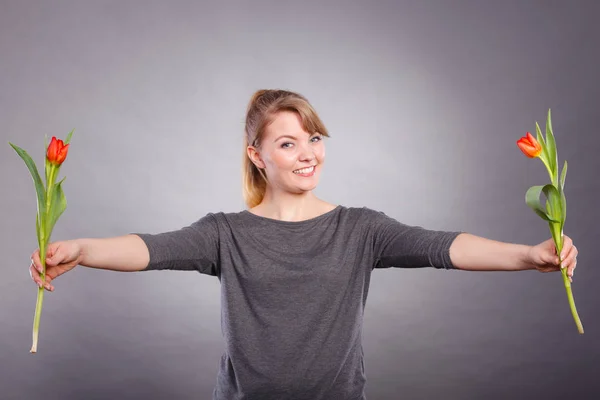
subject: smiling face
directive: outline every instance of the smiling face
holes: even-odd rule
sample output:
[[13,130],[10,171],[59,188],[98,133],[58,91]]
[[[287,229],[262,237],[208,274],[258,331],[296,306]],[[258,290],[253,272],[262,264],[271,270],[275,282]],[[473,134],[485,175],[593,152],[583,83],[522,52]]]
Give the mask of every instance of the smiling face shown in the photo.
[[303,128],[301,119],[297,113],[288,111],[282,111],[277,113],[272,123],[266,128],[258,149],[251,146],[248,149],[248,154],[256,166],[265,171],[270,190],[279,190],[299,194],[313,190],[317,185],[320,174],[325,158],[325,148],[322,135],[318,133],[309,133]]

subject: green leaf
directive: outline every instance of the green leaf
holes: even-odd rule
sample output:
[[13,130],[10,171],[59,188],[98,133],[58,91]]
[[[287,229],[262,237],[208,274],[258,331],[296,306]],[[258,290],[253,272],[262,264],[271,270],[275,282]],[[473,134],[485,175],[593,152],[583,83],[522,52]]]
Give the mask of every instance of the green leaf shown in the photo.
[[42,246],[40,234],[40,228],[39,219],[39,215],[36,214],[36,235],[38,243],[38,248],[41,248]]
[[62,142],[66,145],[70,143],[71,138],[74,131],[74,128],[67,136],[67,138]]
[[547,221],[552,222],[559,223],[560,221],[551,216],[542,206],[540,202],[540,196],[543,191],[551,202],[551,198],[548,194],[552,189],[547,188],[550,187],[556,190],[556,189],[552,184],[548,184],[544,185],[533,186],[528,189],[526,193],[525,198],[527,205],[543,219]]
[[45,159],[45,170],[46,188],[49,184],[50,180],[50,176],[52,165],[47,158],[46,156]]
[[551,115],[551,109],[548,109],[546,125],[546,135],[548,135],[548,131],[552,133],[553,132],[552,128]]
[[65,210],[67,205],[66,197],[62,189],[62,184],[66,177],[65,177],[55,185],[52,191],[52,195],[51,206],[49,216],[49,222],[46,228],[46,236],[49,240],[53,229],[58,219],[62,214]]
[[535,123],[536,127],[536,139],[540,144],[542,148],[542,154],[541,156],[542,160],[548,160],[548,153],[547,146],[538,123],[537,122]]
[[566,197],[563,190],[562,192],[561,190],[561,200],[562,216],[561,220],[562,224],[562,226],[564,226],[566,219],[567,208],[566,205]]
[[567,170],[567,161],[565,160],[561,174],[560,179],[560,187],[563,192],[564,190],[565,181]]
[[547,198],[550,206],[547,210],[549,209],[549,214],[555,221],[559,222],[561,221],[562,211],[561,198],[560,193],[558,188],[552,184],[548,184],[543,186],[543,191]]
[[21,158],[22,158],[30,172],[34,183],[37,196],[38,205],[38,214],[42,220],[45,213],[45,208],[46,199],[45,188],[40,176],[37,168],[34,162],[27,152],[21,148],[9,142],[9,143]]
[[548,155],[551,168],[553,172],[553,179],[556,179],[558,176],[558,170],[557,172],[558,164],[557,152],[555,140],[553,133],[551,119],[551,112],[549,108],[548,112],[546,126],[546,141],[548,149]]

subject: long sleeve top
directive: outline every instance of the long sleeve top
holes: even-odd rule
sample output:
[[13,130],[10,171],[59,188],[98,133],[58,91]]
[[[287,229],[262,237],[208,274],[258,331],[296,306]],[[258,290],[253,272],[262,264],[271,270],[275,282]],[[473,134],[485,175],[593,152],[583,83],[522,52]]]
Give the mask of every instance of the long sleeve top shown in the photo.
[[217,277],[221,284],[221,325],[225,344],[212,400],[321,400],[364,400],[366,379],[361,338],[363,316],[372,271],[378,268],[411,268],[430,267],[442,269],[454,269],[449,254],[450,243],[462,232],[437,231],[404,224],[380,212],[364,207],[339,207],[312,219],[294,222],[276,220],[256,215],[246,210],[234,213],[209,213],[190,225],[174,231],[156,234],[138,234],[149,248],[150,260],[146,270],[190,270]]

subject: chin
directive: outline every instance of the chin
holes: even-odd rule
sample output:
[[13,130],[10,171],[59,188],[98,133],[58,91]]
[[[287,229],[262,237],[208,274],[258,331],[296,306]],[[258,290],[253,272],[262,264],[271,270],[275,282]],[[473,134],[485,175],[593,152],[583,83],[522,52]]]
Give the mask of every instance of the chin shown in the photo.
[[292,185],[288,186],[288,190],[289,190],[294,193],[298,194],[302,194],[314,190],[318,186],[318,182],[314,182],[310,184],[298,185]]
[[303,187],[301,189],[304,191],[311,191],[317,188],[318,184],[318,182],[316,182],[310,185],[303,185]]

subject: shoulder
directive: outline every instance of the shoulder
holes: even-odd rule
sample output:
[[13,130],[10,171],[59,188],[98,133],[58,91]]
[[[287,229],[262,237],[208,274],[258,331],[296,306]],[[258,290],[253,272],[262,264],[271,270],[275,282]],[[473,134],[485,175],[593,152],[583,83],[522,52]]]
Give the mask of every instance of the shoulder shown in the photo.
[[340,206],[340,219],[345,220],[354,225],[368,230],[377,229],[390,224],[398,223],[397,220],[387,215],[385,212],[365,206],[356,206],[352,207],[348,206]]
[[389,218],[384,212],[365,206],[359,207],[341,206],[341,212],[349,216],[360,219],[375,220],[383,218]]

